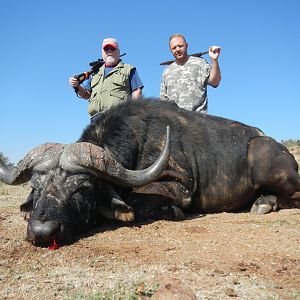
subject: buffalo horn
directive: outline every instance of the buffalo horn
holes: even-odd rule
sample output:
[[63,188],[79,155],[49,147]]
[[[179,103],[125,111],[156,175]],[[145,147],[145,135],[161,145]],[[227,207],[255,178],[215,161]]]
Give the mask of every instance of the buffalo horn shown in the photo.
[[61,155],[60,162],[61,167],[73,173],[80,172],[92,173],[107,181],[123,187],[136,187],[145,185],[156,180],[165,169],[168,163],[168,159],[170,154],[171,143],[170,130],[168,125],[167,127],[167,132],[164,147],[159,157],[152,165],[145,169],[141,170],[129,170],[125,168],[113,158],[111,154],[110,154],[102,148],[91,143],[81,142],[67,145]]
[[54,166],[58,161],[54,159],[60,151],[61,152],[64,146],[63,144],[53,143],[45,143],[35,148],[28,153],[26,155],[22,160],[18,162],[17,166],[7,166],[0,158],[0,181],[10,185],[18,185],[26,182],[30,180],[32,175],[32,170],[36,171],[45,172]]

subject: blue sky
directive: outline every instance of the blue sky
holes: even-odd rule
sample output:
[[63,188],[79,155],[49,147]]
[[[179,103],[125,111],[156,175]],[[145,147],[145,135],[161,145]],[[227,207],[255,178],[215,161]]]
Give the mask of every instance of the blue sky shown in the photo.
[[157,1],[84,1],[70,0],[28,1],[1,1],[0,18],[1,54],[0,59],[1,81],[0,108],[0,150],[12,162],[17,162],[30,150],[41,143],[50,142],[69,143],[75,141],[89,122],[86,101],[77,98],[68,83],[68,79],[71,75],[80,73],[89,69],[89,63],[100,57],[103,37],[117,37],[122,52],[128,53],[122,61],[135,65],[145,86],[143,95],[158,97],[160,81],[163,68],[159,63],[172,58],[168,45],[169,36],[175,33],[183,33],[189,43],[189,53],[206,51],[210,45],[220,45],[222,49],[220,60],[222,82],[217,89],[209,88],[209,113],[240,121],[260,128],[268,135],[279,141],[289,139],[300,139],[299,125],[300,103],[299,95],[300,79],[299,73],[300,67],[300,1],[296,0],[208,1]]

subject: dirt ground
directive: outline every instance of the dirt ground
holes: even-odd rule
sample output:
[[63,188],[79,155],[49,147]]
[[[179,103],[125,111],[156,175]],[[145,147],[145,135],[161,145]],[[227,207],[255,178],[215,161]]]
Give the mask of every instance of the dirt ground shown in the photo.
[[29,185],[14,187],[1,184],[0,189],[0,299],[148,299],[161,287],[166,283],[177,288],[188,289],[196,298],[190,297],[182,292],[178,298],[174,295],[170,298],[166,296],[158,299],[296,299],[300,299],[300,209],[287,209],[261,216],[253,215],[249,213],[225,213],[209,215],[193,215],[180,222],[161,221],[130,225],[111,223],[96,229],[73,244],[54,250],[43,248],[37,248],[24,240],[26,233],[26,224],[19,210],[20,205],[29,191]]

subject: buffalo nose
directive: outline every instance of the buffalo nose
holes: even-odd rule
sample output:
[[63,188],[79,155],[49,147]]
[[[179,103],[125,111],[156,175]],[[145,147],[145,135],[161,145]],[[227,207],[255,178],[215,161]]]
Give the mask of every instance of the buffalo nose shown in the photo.
[[52,242],[55,237],[60,230],[61,227],[59,223],[54,221],[47,221],[43,222],[38,220],[31,220],[28,222],[27,233],[27,240],[37,245],[46,245]]

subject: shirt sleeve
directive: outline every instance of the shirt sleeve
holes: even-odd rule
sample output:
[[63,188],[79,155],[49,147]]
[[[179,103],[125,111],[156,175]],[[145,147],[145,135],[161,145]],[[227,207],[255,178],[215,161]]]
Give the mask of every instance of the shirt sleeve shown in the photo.
[[167,92],[167,88],[165,84],[164,76],[164,72],[161,79],[160,90],[160,99],[163,100],[168,100]]
[[205,75],[204,77],[205,79],[203,84],[207,85],[208,84],[208,80],[211,72],[211,66],[205,59],[204,71],[205,69]]
[[137,68],[133,68],[130,73],[130,78],[131,92],[132,92],[137,89],[140,88],[138,89],[143,89],[144,86],[140,78],[136,69]]
[[84,88],[89,91],[91,92],[91,84],[92,76],[88,76],[90,77],[86,80],[85,84],[83,84]]

